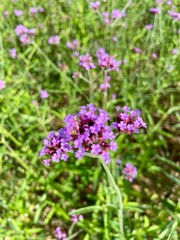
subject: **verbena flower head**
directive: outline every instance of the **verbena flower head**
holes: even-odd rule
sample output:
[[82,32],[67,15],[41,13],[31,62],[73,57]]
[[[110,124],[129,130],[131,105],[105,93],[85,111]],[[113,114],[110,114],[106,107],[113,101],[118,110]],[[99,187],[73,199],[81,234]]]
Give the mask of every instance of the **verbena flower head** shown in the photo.
[[75,40],[70,41],[69,40],[66,44],[67,47],[73,50],[75,50],[80,44],[78,40],[74,39]]
[[6,86],[3,80],[0,80],[0,90],[5,88]]
[[98,59],[98,63],[101,68],[105,68],[109,71],[119,71],[119,66],[121,65],[121,61],[118,61],[113,58],[113,57],[106,53],[107,52],[103,49],[101,48],[97,51],[96,55]]
[[136,176],[137,174],[137,168],[132,165],[131,163],[127,163],[123,169],[123,170],[122,172],[125,177],[125,179],[126,179],[130,182],[132,182]]
[[115,129],[121,133],[128,133],[126,134],[138,133],[139,129],[142,128],[146,128],[146,124],[142,119],[140,116],[141,113],[140,110],[137,109],[133,110],[129,110],[131,109],[125,106],[123,108],[117,107],[116,110],[116,120],[112,125]]
[[90,3],[90,8],[94,10],[95,11],[97,11],[100,5],[100,3],[101,2],[98,1]]
[[34,14],[38,13],[38,8],[34,7],[33,7],[29,9],[30,14]]
[[170,11],[168,11],[168,14],[175,20],[176,20],[180,21],[180,12]]
[[85,155],[85,151],[95,155],[100,155],[104,159],[107,164],[110,162],[109,152],[110,150],[115,151],[116,149],[116,143],[113,141],[115,137],[111,129],[107,124],[109,117],[107,113],[104,110],[96,108],[94,105],[90,104],[82,107],[78,114],[74,115],[68,115],[65,119],[66,126],[65,127],[68,134],[73,145],[72,146],[76,153],[75,154],[76,158],[80,159]]
[[88,54],[83,55],[79,56],[79,65],[83,67],[87,70],[89,70],[93,68],[96,68],[95,64],[92,62],[92,57]]
[[15,32],[17,36],[19,36],[28,32],[28,28],[24,27],[26,26],[21,25],[17,25],[15,29]]
[[48,39],[48,43],[51,45],[59,45],[60,44],[60,40],[59,36],[55,35],[56,36],[52,36]]
[[126,16],[126,14],[125,13],[120,11],[121,10],[115,9],[112,11],[112,18],[115,19],[121,18]]
[[60,227],[57,227],[55,231],[55,233],[57,240],[66,240],[67,238],[67,237],[66,233],[63,232]]
[[153,27],[153,25],[152,24],[148,24],[145,26],[147,30],[151,30]]
[[16,16],[20,16],[24,14],[23,11],[19,10],[14,10],[14,15]]
[[[83,219],[83,215],[79,214],[72,214],[71,217],[71,221],[75,223],[76,223],[81,220]],[[73,210],[75,210],[74,208]]]
[[16,49],[14,48],[12,48],[8,51],[10,52],[10,56],[13,58],[17,58],[17,56]]
[[174,55],[176,55],[178,53],[178,49],[174,49],[176,48],[172,49],[171,53]]
[[160,14],[161,13],[160,9],[156,8],[152,8],[151,7],[150,12],[156,14]]
[[51,161],[55,162],[59,162],[59,160],[64,160],[65,162],[68,158],[67,151],[68,153],[71,149],[71,145],[70,147],[69,142],[70,141],[69,136],[66,130],[67,129],[61,128],[57,134],[55,131],[50,132],[44,140],[43,139],[44,146],[39,154],[39,157],[43,156],[47,158],[44,161],[44,165],[49,166]]
[[45,90],[41,90],[40,95],[41,98],[44,99],[48,98],[48,92]]

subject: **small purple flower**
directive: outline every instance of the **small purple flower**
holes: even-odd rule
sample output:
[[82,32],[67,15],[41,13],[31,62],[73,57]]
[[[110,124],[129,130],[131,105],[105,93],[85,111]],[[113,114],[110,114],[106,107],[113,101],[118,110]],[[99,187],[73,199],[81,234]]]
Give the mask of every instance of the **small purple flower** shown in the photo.
[[105,83],[101,84],[100,87],[103,92],[107,91],[108,88],[110,88],[110,76],[106,76]]
[[21,25],[17,25],[15,29],[15,32],[17,36],[19,36],[28,32],[28,30],[25,26]]
[[160,14],[161,13],[160,9],[156,8],[152,8],[151,7],[150,12],[156,14]]
[[139,48],[135,47],[133,50],[135,53],[140,53],[138,54],[142,53],[142,50]]
[[146,128],[146,123],[144,122],[140,116],[141,112],[139,110],[135,109],[136,110],[131,110],[125,106],[122,109],[118,107],[117,109],[116,107],[116,121],[112,124],[113,128],[114,128],[121,133],[128,133],[126,134],[138,133],[139,128]]
[[5,88],[6,86],[3,80],[0,80],[0,90]]
[[117,165],[121,165],[122,163],[121,159],[117,158],[119,159],[116,159],[116,163]]
[[9,14],[9,12],[8,11],[4,11],[4,13],[3,13],[6,18],[8,18]]
[[45,99],[48,98],[48,92],[45,90],[41,90],[40,95],[41,99]]
[[105,24],[110,24],[111,23],[110,14],[107,12],[103,12],[102,14]]
[[132,165],[131,163],[127,163],[123,169],[123,170],[122,172],[125,177],[125,179],[126,179],[130,182],[132,182],[136,176],[137,174],[137,168]]
[[51,45],[59,45],[60,44],[60,40],[59,36],[55,35],[56,36],[52,36],[48,39],[48,43]]
[[27,34],[24,34],[20,35],[20,36],[19,40],[25,45],[31,44],[30,43],[31,41],[28,35]]
[[112,11],[112,18],[115,19],[121,18],[126,16],[126,14],[125,13],[120,11],[121,10],[115,9]]
[[55,233],[57,240],[66,240],[67,238],[67,237],[66,233],[63,232],[60,227],[57,227],[55,231]]
[[117,95],[116,94],[112,94],[112,99],[116,99],[117,97]]
[[17,58],[17,56],[16,49],[14,48],[12,48],[8,51],[10,52],[10,56],[13,58]]
[[115,42],[117,42],[117,36],[113,35],[115,36],[112,36],[112,40]]
[[154,27],[153,26],[152,24],[148,24],[144,27],[146,27],[146,30],[150,30]]
[[155,60],[156,58],[157,60],[158,55],[157,57],[157,53],[152,53],[151,58]]
[[66,46],[71,49],[74,50],[80,45],[80,44],[78,40],[75,39],[70,42],[69,40],[66,44]]
[[38,12],[38,8],[34,7],[32,7],[32,9],[31,7],[29,11],[30,13],[31,14],[36,14]]
[[175,20],[176,20],[180,21],[180,13],[178,12],[172,11],[168,11],[168,14]]
[[24,14],[23,11],[19,10],[14,10],[14,15],[18,17],[19,16],[23,15]]
[[[71,221],[75,223],[76,223],[81,220],[83,220],[83,215],[79,214],[72,214],[71,217]],[[74,208],[73,210],[75,210]]]
[[92,57],[88,54],[83,55],[79,56],[79,65],[83,67],[87,70],[89,70],[93,68],[96,68],[95,64],[92,62]]
[[100,5],[100,3],[101,2],[98,1],[90,3],[90,8],[94,10],[95,11],[97,11]]
[[42,7],[40,7],[39,6],[38,11],[42,13],[43,12],[46,10]]
[[174,55],[178,54],[178,49],[174,49],[176,48],[172,49],[171,53]]

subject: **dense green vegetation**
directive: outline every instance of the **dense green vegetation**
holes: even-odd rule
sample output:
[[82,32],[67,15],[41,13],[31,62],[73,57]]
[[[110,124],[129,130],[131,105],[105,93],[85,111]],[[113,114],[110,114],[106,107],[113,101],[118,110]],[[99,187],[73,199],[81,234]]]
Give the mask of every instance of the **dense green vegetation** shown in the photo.
[[[64,126],[63,118],[68,114],[75,114],[80,107],[91,102],[98,107],[106,109],[112,118],[115,114],[115,107],[124,105],[142,110],[142,119],[147,123],[147,129],[141,130],[139,134],[128,135],[122,134],[117,138],[118,148],[116,152],[111,154],[112,160],[109,167],[117,183],[123,194],[124,210],[124,228],[127,239],[174,239],[178,239],[179,208],[178,204],[179,190],[179,167],[178,163],[179,155],[179,109],[180,43],[180,29],[179,20],[171,16],[168,11],[180,12],[179,0],[174,0],[170,6],[165,0],[160,5],[151,0],[118,1],[102,1],[97,12],[90,8],[90,1],[79,0],[73,1],[56,0],[28,1],[20,1],[2,0],[0,4],[1,19],[0,28],[0,78],[5,84],[5,88],[0,89],[0,226],[0,239],[10,240],[37,239],[56,239],[55,230],[59,226],[72,239],[84,240],[119,239],[118,232],[116,208],[110,207],[112,203],[116,204],[114,190],[110,188],[107,177],[98,159],[87,157],[78,160],[72,155],[67,162],[61,161],[45,167],[42,160],[38,158],[38,153],[42,148],[42,140],[52,130],[58,130]],[[107,101],[105,105],[105,94],[101,90],[100,86],[104,81],[103,77],[104,73],[97,63],[96,53],[99,48],[103,48],[117,60],[124,60],[119,72],[111,71],[110,87],[107,91]],[[73,55],[73,50],[67,47],[66,43],[74,39],[78,40],[80,44],[77,49],[80,55],[89,53],[97,67],[87,72],[83,67],[79,66],[79,58]],[[19,23],[30,29],[35,28],[35,35],[31,36],[29,44],[23,44],[14,31]],[[138,168],[138,175],[131,184],[122,176],[122,166],[129,161]],[[116,19],[111,19],[111,23],[105,24],[102,14],[105,11],[111,13],[114,8],[126,12],[126,16]],[[76,208],[83,216],[83,220],[73,224],[69,212]],[[60,44],[49,45],[48,39],[56,35],[60,36]],[[44,11],[30,14],[31,7],[43,7]],[[161,10],[160,15],[149,12],[154,6]],[[17,57],[13,58],[9,52],[12,47],[16,49]],[[42,89],[48,92],[48,98],[42,98],[40,94]],[[15,17],[14,10],[23,10],[23,15]],[[123,165],[116,165],[117,157],[121,159]],[[79,73],[80,77],[72,78],[74,72]],[[147,29],[146,24],[152,24],[152,29]],[[89,76],[94,83],[89,86]],[[116,93],[116,98],[111,96]]]

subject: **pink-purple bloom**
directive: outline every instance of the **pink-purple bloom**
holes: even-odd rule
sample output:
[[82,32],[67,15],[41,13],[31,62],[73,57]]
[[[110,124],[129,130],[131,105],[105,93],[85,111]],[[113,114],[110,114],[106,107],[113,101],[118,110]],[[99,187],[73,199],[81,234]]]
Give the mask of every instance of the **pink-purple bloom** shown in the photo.
[[153,27],[153,25],[152,24],[148,24],[145,26],[147,30],[151,30]]
[[14,10],[14,15],[18,17],[19,16],[23,15],[24,14],[22,10]]
[[[76,223],[81,220],[83,220],[83,215],[79,214],[72,214],[71,217],[71,221],[75,223]],[[74,208],[73,210],[75,210]]]
[[6,86],[3,80],[0,80],[0,90],[5,88]]
[[155,60],[156,58],[157,60],[158,55],[157,57],[157,53],[152,53],[151,56],[151,58]]
[[73,50],[77,49],[77,48],[80,44],[78,40],[75,39],[71,41],[68,41],[66,44],[67,47]]
[[121,10],[115,9],[112,11],[112,18],[115,19],[121,18],[126,16],[126,14],[125,13],[120,11]]
[[79,65],[86,69],[86,70],[90,70],[91,69],[96,68],[96,67],[92,60],[92,56],[88,55],[90,54],[87,54],[79,56]]
[[47,91],[45,90],[41,90],[40,95],[41,99],[45,99],[49,97],[47,96],[49,96]]
[[168,11],[168,14],[175,20],[176,20],[180,21],[180,13],[178,12],[172,11]]
[[146,128],[146,124],[142,119],[140,116],[141,112],[141,111],[137,109],[133,110],[125,106],[123,108],[117,107],[116,110],[116,118],[114,124],[113,122],[113,127],[118,131],[121,133],[128,133],[126,134],[138,133],[139,129],[142,128]]
[[59,45],[60,44],[60,40],[59,36],[55,35],[56,36],[52,36],[48,39],[48,43],[51,45]]
[[58,240],[66,240],[67,238],[67,237],[66,233],[62,231],[60,227],[57,227],[55,231],[55,235],[57,239]]
[[9,12],[8,11],[4,11],[4,13],[3,13],[6,18],[9,16]]
[[10,56],[13,58],[17,58],[17,56],[16,49],[14,48],[12,48],[8,51],[10,52]]
[[101,2],[98,1],[90,3],[90,8],[94,10],[95,11],[97,11],[100,5],[100,3]]
[[160,9],[156,8],[152,8],[151,7],[150,12],[156,14],[160,14],[161,13]]
[[119,66],[121,65],[121,61],[119,61],[115,60],[113,56],[111,56],[108,54],[106,52],[103,48],[101,48],[97,51],[96,55],[98,59],[98,64],[101,68],[105,68],[109,71],[119,71]]
[[130,182],[132,182],[136,176],[137,174],[137,168],[135,167],[130,163],[126,163],[125,167],[124,167],[122,172],[125,177],[125,179],[126,179]]
[[175,55],[178,53],[178,49],[174,48],[174,50],[173,48],[171,52],[174,56]]
[[100,87],[103,92],[107,91],[108,88],[110,88],[110,76],[106,76],[105,81],[105,83],[101,84]]

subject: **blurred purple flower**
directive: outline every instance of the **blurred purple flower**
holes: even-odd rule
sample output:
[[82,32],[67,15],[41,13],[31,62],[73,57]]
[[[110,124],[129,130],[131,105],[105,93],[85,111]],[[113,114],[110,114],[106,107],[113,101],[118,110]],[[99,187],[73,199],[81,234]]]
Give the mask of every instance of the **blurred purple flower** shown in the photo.
[[156,14],[160,14],[161,13],[160,9],[156,8],[152,8],[151,7],[150,12]]
[[112,99],[116,99],[117,98],[116,94],[112,94]]
[[139,48],[136,47],[132,50],[136,53],[142,53],[142,50]]
[[125,179],[126,179],[130,182],[132,182],[136,176],[137,174],[137,168],[135,167],[130,163],[126,163],[125,167],[124,167],[122,172],[125,177]]
[[110,88],[110,76],[106,76],[105,83],[101,84],[100,87],[103,92],[107,91],[108,88]]
[[6,86],[3,80],[0,80],[0,90],[5,88]]
[[152,24],[148,24],[145,26],[147,30],[151,30],[153,27],[153,25]]
[[178,49],[174,49],[176,48],[172,49],[171,53],[174,55],[176,55],[178,53]]
[[4,11],[4,13],[3,13],[6,18],[9,16],[9,12],[8,11]]
[[121,159],[116,159],[116,163],[117,165],[121,165],[122,163]]
[[29,9],[30,14],[36,14],[38,12],[38,8],[34,7],[33,7]]
[[157,53],[152,53],[151,58],[155,60],[156,58],[157,60]]
[[79,56],[79,65],[83,67],[87,70],[89,70],[93,68],[96,68],[95,64],[92,62],[92,57],[88,54],[83,55]]
[[176,20],[180,21],[180,13],[178,12],[172,11],[168,11],[168,15],[169,15],[175,20]]
[[14,15],[16,16],[20,16],[24,14],[22,10],[14,10]]
[[[83,215],[79,214],[72,214],[71,217],[71,221],[75,223],[76,223],[81,220],[83,220]],[[72,211],[74,210],[76,209],[72,209]]]
[[12,48],[8,51],[10,52],[10,56],[13,58],[17,58],[17,56],[16,49],[14,48]]
[[115,9],[112,11],[112,18],[115,19],[121,18],[126,16],[126,14],[125,13],[120,11],[121,10]]
[[100,3],[101,2],[98,1],[90,3],[90,8],[94,10],[95,11],[97,11],[100,5]]
[[22,36],[21,34],[19,40],[25,45],[31,44],[30,43],[31,41],[28,35],[27,34],[23,34]]
[[67,238],[67,237],[66,233],[63,232],[60,227],[57,227],[55,231],[55,233],[57,240],[66,240]]
[[19,36],[28,32],[28,30],[25,26],[21,25],[17,25],[15,29],[15,32],[17,36]]
[[52,36],[48,39],[48,43],[51,45],[59,45],[60,44],[60,40],[59,36],[55,35],[56,36]]
[[75,39],[70,42],[69,40],[66,44],[66,46],[71,49],[74,50],[80,45],[80,44],[78,40]]
[[48,98],[48,92],[45,90],[41,90],[40,95],[41,99],[45,99]]

